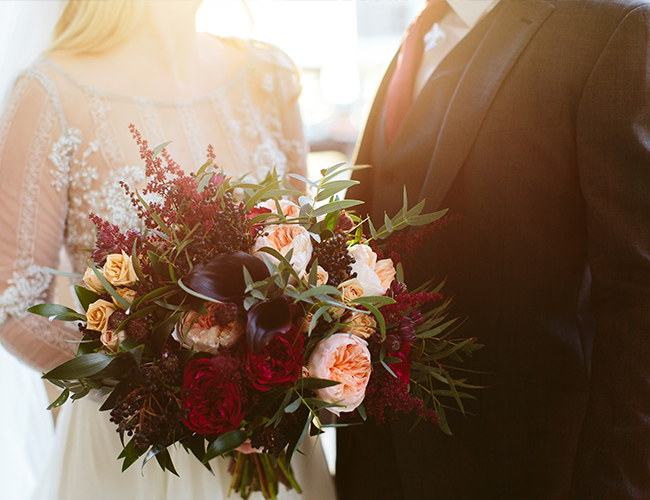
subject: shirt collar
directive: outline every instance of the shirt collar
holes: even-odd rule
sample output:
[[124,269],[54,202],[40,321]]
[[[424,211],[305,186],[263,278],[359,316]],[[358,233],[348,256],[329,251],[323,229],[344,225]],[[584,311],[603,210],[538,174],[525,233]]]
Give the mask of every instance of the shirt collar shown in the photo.
[[469,29],[472,29],[483,16],[497,4],[499,0],[447,0],[447,2],[451,8],[461,19],[465,23]]

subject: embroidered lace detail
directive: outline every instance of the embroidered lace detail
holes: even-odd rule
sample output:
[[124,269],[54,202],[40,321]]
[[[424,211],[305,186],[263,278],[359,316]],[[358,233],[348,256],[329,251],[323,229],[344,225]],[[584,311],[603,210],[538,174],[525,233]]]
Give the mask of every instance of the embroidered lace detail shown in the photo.
[[36,235],[36,222],[38,211],[38,203],[40,188],[40,177],[44,166],[45,148],[49,141],[56,118],[56,109],[49,100],[35,131],[29,156],[27,157],[26,170],[22,200],[22,210],[18,238],[18,246],[17,259],[15,263],[15,269],[25,268],[33,264],[34,246]]
[[274,167],[281,178],[287,174],[287,157],[278,147],[277,143],[268,137],[252,154],[252,163],[255,167],[256,176],[263,179]]
[[97,137],[101,144],[101,150],[109,166],[113,169],[123,166],[126,162],[111,120],[109,115],[110,109],[105,97],[97,94],[86,88],[86,93],[89,100],[89,105],[95,121]]
[[8,286],[0,296],[0,324],[4,323],[9,317],[17,318],[21,318],[27,315],[26,310],[28,307],[46,298],[46,294],[52,280],[52,276],[46,271],[39,266],[32,265],[21,271],[17,271],[13,273],[13,277],[7,281]]
[[280,147],[286,156],[287,162],[287,173],[300,171],[305,166],[305,159],[309,151],[309,147],[306,141],[302,140],[292,140],[280,139]]
[[153,102],[149,99],[137,98],[134,100],[144,128],[143,135],[152,147],[159,145],[167,140],[164,136],[159,117]]
[[177,107],[180,117],[195,165],[187,169],[190,170],[198,169],[205,161],[205,156],[207,145],[203,137],[195,111],[193,106],[187,103],[179,103]]
[[70,162],[72,157],[77,151],[81,143],[81,132],[77,129],[71,129],[69,135],[62,135],[60,139],[52,146],[52,151],[49,156],[54,167],[50,171],[53,178],[51,183],[58,193],[67,188],[70,182]]

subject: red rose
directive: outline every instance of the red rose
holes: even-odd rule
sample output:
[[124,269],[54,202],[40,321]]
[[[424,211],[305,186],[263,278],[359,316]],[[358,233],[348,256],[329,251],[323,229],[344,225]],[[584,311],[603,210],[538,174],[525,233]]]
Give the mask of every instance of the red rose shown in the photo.
[[276,334],[266,347],[256,354],[248,350],[248,364],[253,377],[253,386],[260,391],[266,391],[281,385],[292,383],[300,377],[302,367],[305,363],[303,352],[304,337],[296,326],[292,325],[286,334]]
[[184,406],[189,412],[183,423],[190,429],[200,434],[210,436],[217,436],[240,427],[245,414],[245,393],[243,389],[239,369],[239,362],[232,358],[224,356],[218,356],[211,359],[190,360],[185,367],[183,384]]
[[412,363],[412,354],[411,345],[406,342],[402,342],[400,350],[394,351],[388,351],[387,356],[400,359],[401,363],[391,363],[389,366],[398,378],[407,385],[409,384],[410,375],[410,371]]

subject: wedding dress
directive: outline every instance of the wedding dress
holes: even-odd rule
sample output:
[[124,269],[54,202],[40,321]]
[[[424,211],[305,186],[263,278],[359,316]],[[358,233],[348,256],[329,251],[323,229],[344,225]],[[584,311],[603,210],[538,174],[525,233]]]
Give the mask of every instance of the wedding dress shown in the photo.
[[[44,267],[56,268],[59,264],[59,249],[64,247],[75,272],[84,272],[88,249],[93,247],[94,228],[87,216],[91,211],[125,228],[138,226],[138,219],[118,182],[141,187],[145,181],[143,163],[128,127],[132,122],[152,147],[170,139],[169,153],[187,171],[195,170],[204,163],[207,144],[213,145],[219,166],[231,176],[261,180],[274,166],[281,175],[293,171],[304,172],[306,151],[296,100],[299,92],[292,63],[279,50],[260,43],[228,39],[247,54],[246,62],[229,81],[201,98],[171,102],[109,93],[79,82],[54,61],[46,58],[35,64],[19,78],[0,123],[0,331],[0,340],[11,352],[38,369],[47,369],[73,355],[77,330],[68,323],[51,322],[23,311],[38,301],[52,301],[56,283]],[[59,417],[55,450],[37,490],[34,500],[130,499],[164,499],[219,500],[227,496],[230,479],[225,459],[212,460],[214,476],[181,448],[171,451],[180,478],[164,472],[152,461],[141,471],[138,463],[121,474],[119,437],[106,412],[98,412],[100,402],[87,398],[65,405]],[[335,498],[333,487],[319,444],[301,455],[295,454],[293,465],[304,495],[282,490],[279,498],[313,500]]]

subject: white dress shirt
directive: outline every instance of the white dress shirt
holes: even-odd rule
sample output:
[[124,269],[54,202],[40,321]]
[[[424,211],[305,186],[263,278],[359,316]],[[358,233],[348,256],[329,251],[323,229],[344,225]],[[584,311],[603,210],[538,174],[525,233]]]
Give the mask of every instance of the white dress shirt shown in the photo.
[[414,84],[414,97],[418,95],[438,65],[446,56],[500,0],[447,0],[450,8],[441,21],[434,24],[430,31],[425,35],[425,45],[422,60]]

